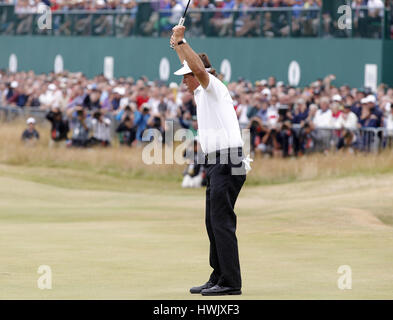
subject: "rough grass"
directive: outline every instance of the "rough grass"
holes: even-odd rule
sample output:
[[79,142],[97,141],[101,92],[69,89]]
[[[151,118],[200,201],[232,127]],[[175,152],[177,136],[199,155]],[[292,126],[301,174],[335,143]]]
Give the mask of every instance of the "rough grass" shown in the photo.
[[[107,149],[98,148],[84,150],[78,149],[48,148],[49,136],[49,127],[45,125],[38,126],[42,138],[35,147],[27,147],[19,140],[24,127],[23,123],[0,123],[0,163],[12,165],[52,168],[66,168],[92,172],[98,174],[128,179],[132,178],[180,182],[184,167],[180,165],[147,165],[142,160],[142,148],[125,148],[117,146]],[[386,151],[380,154],[350,154],[336,153],[328,155],[312,155],[298,159],[256,158],[252,165],[253,169],[247,180],[247,185],[263,185],[342,177],[361,175],[371,176],[377,174],[393,173],[393,151]]]

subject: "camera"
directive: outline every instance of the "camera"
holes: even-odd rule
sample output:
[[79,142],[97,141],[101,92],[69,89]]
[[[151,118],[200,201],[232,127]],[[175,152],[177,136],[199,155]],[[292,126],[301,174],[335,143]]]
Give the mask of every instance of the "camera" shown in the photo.
[[278,109],[279,116],[281,116],[285,117],[288,111],[289,107],[288,105],[280,105],[279,110]]
[[93,114],[93,118],[99,120],[101,116],[101,112],[99,111],[95,111]]
[[161,126],[161,118],[156,116],[153,118],[153,127],[156,128],[160,128]]

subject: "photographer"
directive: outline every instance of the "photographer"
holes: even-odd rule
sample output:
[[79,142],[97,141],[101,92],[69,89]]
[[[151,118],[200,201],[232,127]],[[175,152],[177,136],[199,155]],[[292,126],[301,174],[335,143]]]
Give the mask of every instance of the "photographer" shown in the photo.
[[204,155],[198,154],[198,138],[196,137],[191,143],[189,148],[185,150],[184,155],[187,161],[187,167],[182,175],[184,175],[182,183],[182,188],[199,188],[202,186],[206,185],[206,174],[205,170],[206,170],[205,166],[200,163],[204,162],[199,158]]
[[147,128],[150,129],[154,129],[159,131],[161,135],[160,136],[160,141],[163,143],[165,143],[165,119],[163,115],[159,113],[153,113],[149,119],[147,123]]
[[141,106],[141,111],[136,110],[135,113],[135,125],[137,129],[136,136],[138,141],[142,141],[143,132],[144,132],[147,127],[147,123],[151,116],[150,113],[150,107],[147,103],[143,103]]
[[47,120],[51,122],[51,135],[50,146],[58,146],[62,141],[66,141],[67,139],[67,135],[69,130],[69,126],[68,121],[63,119],[63,115],[59,108],[55,106],[46,116]]
[[119,141],[121,145],[124,145],[131,146],[136,139],[136,129],[134,125],[133,116],[128,116],[124,118],[124,119],[119,125],[117,129],[116,128],[116,133],[118,133]]
[[136,109],[136,104],[132,102],[131,103],[130,105],[126,105],[125,107],[118,110],[115,114],[115,119],[117,122],[121,122],[124,121],[125,118],[134,116],[134,112]]
[[89,145],[93,146],[98,145],[100,145],[106,147],[110,145],[111,137],[110,124],[111,126],[111,120],[107,118],[105,118],[101,111],[95,111],[93,115],[93,119],[91,121],[92,137],[90,138]]
[[88,140],[89,134],[89,127],[87,119],[86,112],[82,106],[77,106],[71,110],[71,125],[72,137],[72,141],[71,145],[74,147],[86,147],[88,144],[89,138]]

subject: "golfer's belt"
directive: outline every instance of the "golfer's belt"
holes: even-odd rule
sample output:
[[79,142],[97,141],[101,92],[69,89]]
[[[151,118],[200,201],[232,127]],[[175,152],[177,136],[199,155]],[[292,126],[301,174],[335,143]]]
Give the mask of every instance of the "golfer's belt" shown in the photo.
[[244,158],[243,151],[242,147],[237,147],[235,148],[231,148],[221,149],[214,152],[209,153],[205,155],[205,159],[207,164],[215,164],[217,163],[226,164],[230,162],[236,164],[240,163]]

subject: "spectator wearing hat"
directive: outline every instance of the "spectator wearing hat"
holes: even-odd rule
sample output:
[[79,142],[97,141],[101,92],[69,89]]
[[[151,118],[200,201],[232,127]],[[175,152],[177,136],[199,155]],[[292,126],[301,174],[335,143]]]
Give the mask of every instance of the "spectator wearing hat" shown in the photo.
[[358,118],[360,118],[361,114],[362,106],[362,102],[361,102],[366,96],[364,91],[362,90],[364,89],[360,89],[356,91],[354,98],[355,102],[354,100],[353,104],[351,108],[351,111],[355,113]]
[[19,94],[18,93],[18,89],[19,83],[16,81],[12,81],[8,86],[8,90],[6,94],[6,100],[8,104],[15,104]]
[[368,96],[361,100],[362,106],[362,112],[360,117],[358,126],[362,128],[363,133],[362,133],[360,141],[361,145],[360,144],[360,149],[364,151],[370,151],[376,140],[377,136],[372,129],[377,129],[380,125],[380,120],[378,116],[374,112],[376,112],[373,100]]
[[268,101],[271,99],[271,90],[268,88],[264,88],[261,93],[262,93],[264,99]]
[[340,119],[342,112],[342,107],[340,103],[338,102],[332,102],[330,106],[330,108],[332,112],[332,128],[339,128],[341,120]]
[[370,111],[377,119],[377,127],[382,127],[383,125],[383,113],[377,105],[377,101],[375,96],[373,94],[366,96],[367,102],[367,104]]
[[27,143],[33,143],[40,138],[39,133],[36,129],[35,126],[36,122],[34,118],[32,117],[31,117],[26,120],[27,128],[23,131],[22,136],[22,141],[26,142]]
[[40,102],[40,105],[45,108],[49,108],[53,106],[59,106],[59,102],[62,96],[61,91],[58,90],[56,85],[52,83],[48,84],[47,89],[45,93],[41,94],[39,98]]
[[120,106],[120,102],[121,100],[124,96],[126,92],[125,88],[123,87],[115,87],[112,92],[112,95],[110,99],[110,104],[111,110],[116,111]]

